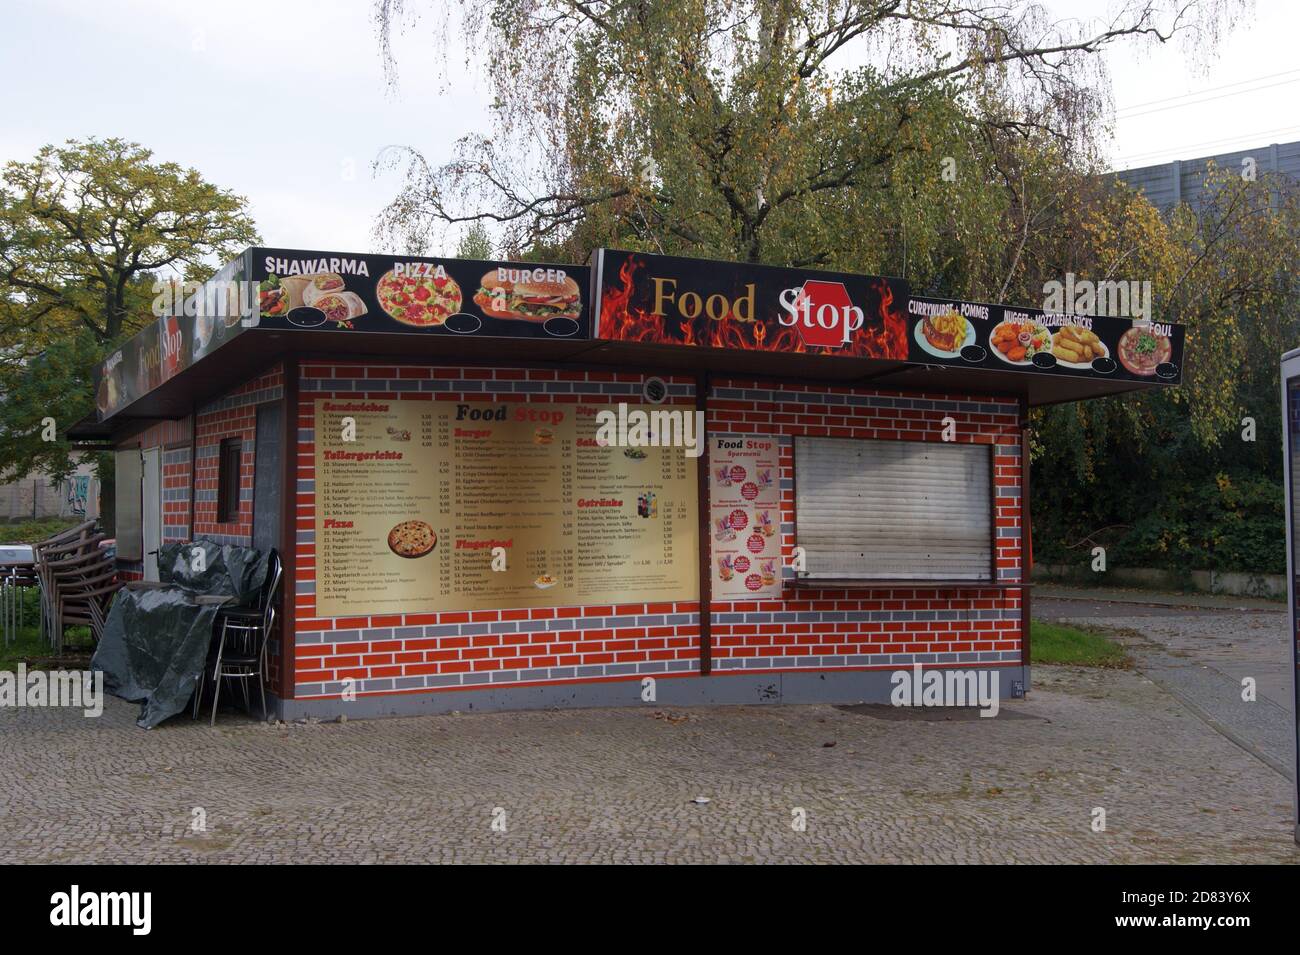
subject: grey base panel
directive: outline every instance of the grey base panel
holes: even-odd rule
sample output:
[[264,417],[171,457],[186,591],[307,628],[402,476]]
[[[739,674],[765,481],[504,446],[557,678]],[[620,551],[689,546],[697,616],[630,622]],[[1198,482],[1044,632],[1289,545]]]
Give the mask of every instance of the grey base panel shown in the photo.
[[[894,686],[891,670],[822,670],[806,672],[758,673],[735,672],[722,675],[656,678],[654,701],[643,701],[642,678],[603,682],[568,684],[549,684],[361,696],[349,702],[338,699],[301,699],[276,701],[280,719],[288,720],[310,717],[328,721],[342,715],[352,719],[496,711],[631,706],[661,706],[838,703],[888,703]],[[1000,698],[1008,699],[1022,695],[1017,684],[1029,690],[1029,666],[998,666]],[[964,668],[926,668],[925,672],[955,670],[966,672]]]

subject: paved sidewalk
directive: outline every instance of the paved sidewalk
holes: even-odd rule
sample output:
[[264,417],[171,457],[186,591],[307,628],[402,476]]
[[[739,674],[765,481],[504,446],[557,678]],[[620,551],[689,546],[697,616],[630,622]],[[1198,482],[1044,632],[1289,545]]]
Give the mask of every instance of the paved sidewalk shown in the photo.
[[[1207,723],[1244,747],[1285,777],[1292,777],[1294,759],[1294,730],[1288,617],[1285,609],[1247,610],[1205,607],[1164,610],[1158,614],[1136,615],[1132,605],[1124,603],[1095,604],[1091,601],[1047,600],[1034,602],[1036,618],[1124,630],[1120,638],[1137,660],[1141,671],[1183,702]],[[1246,679],[1255,681],[1255,701],[1242,699]]]
[[[1030,699],[1007,707],[1032,718],[955,721],[882,720],[826,706],[716,707],[665,711],[657,708],[447,716],[267,728],[227,715],[215,729],[180,718],[148,733],[132,725],[137,708],[111,699],[102,718],[89,721],[70,711],[0,709],[0,856],[16,861],[79,862],[671,861],[676,862],[1296,862],[1288,784],[1280,775],[1212,729],[1148,679],[1134,672],[1039,667]],[[1096,807],[1106,809],[1106,832],[1090,828]],[[806,832],[791,829],[795,809],[807,811]],[[497,809],[504,810],[505,833],[490,827]],[[207,831],[190,828],[201,814]]]

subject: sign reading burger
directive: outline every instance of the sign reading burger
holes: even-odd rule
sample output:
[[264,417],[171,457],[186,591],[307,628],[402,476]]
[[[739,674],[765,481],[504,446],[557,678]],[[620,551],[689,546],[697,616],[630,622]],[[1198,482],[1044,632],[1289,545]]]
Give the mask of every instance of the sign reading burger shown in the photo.
[[701,260],[601,249],[594,258],[599,296],[597,337],[612,340],[774,352],[802,352],[903,360],[908,354],[906,314],[907,284],[900,279]]
[[252,278],[258,285],[261,327],[408,333],[437,335],[556,339],[589,337],[590,329],[584,294],[590,278],[587,267],[473,260],[383,256],[257,248],[252,250]]

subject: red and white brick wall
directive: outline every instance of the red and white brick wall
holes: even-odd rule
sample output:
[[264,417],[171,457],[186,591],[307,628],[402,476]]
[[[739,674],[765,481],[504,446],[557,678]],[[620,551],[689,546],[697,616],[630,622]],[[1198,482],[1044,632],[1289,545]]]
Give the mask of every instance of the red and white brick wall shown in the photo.
[[903,394],[884,390],[716,377],[709,398],[708,432],[778,436],[781,443],[782,543],[786,581],[782,600],[713,601],[711,623],[714,672],[854,668],[893,669],[914,664],[1017,665],[1021,663],[1021,591],[983,588],[911,587],[865,590],[792,588],[790,563],[795,542],[794,474],[794,438],[798,436],[861,439],[940,441],[944,416],[956,421],[956,441],[994,445],[997,577],[1001,581],[1021,580],[1021,453],[1018,403],[1013,399],[937,394]]
[[[699,601],[639,603],[631,593],[626,603],[552,608],[506,608],[469,612],[394,614],[330,618],[315,616],[315,568],[314,401],[318,398],[397,400],[581,403],[639,402],[643,375],[617,372],[305,361],[301,367],[297,452],[295,698],[339,697],[348,678],[358,694],[407,693],[591,681],[606,681],[693,674],[699,669]],[[694,407],[694,378],[669,376],[669,401]]]
[[[280,400],[283,396],[283,368],[277,366],[197,410],[194,485],[194,538],[209,538],[219,543],[251,546],[256,420],[257,405]],[[217,522],[217,503],[220,443],[227,438],[241,439],[241,479],[239,515],[237,521]]]
[[[349,678],[358,694],[411,693],[697,674],[699,667],[699,622],[697,602],[629,602],[611,605],[334,617],[315,616],[315,398],[388,400],[603,402],[638,401],[644,375],[620,372],[305,361],[302,365],[298,408],[294,676],[293,695],[300,699],[337,697]],[[714,601],[711,610],[714,674],[830,669],[893,669],[911,664],[1009,666],[1021,663],[1021,591],[982,587],[807,590],[786,586],[782,600]],[[957,440],[994,445],[998,578],[1021,579],[1021,468],[1018,406],[1015,400],[957,395],[904,395],[883,390],[721,378],[714,381],[709,400],[710,433],[772,434],[782,442],[782,541],[787,564],[794,544],[793,438],[801,436],[940,441],[941,419],[949,415],[957,422]],[[694,378],[669,376],[670,402],[694,407]]]

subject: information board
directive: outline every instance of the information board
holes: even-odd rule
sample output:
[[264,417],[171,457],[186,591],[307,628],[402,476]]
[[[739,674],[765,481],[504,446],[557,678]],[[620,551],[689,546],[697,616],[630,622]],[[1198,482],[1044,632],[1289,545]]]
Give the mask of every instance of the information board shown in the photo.
[[598,413],[618,406],[545,402],[443,402],[412,400],[317,399],[315,406],[317,613],[322,616],[687,600],[698,599],[697,463],[680,447],[609,447],[598,442]]
[[709,448],[712,569],[712,595],[719,600],[737,597],[779,597],[781,593],[781,541],[779,444],[776,436],[712,435]]

